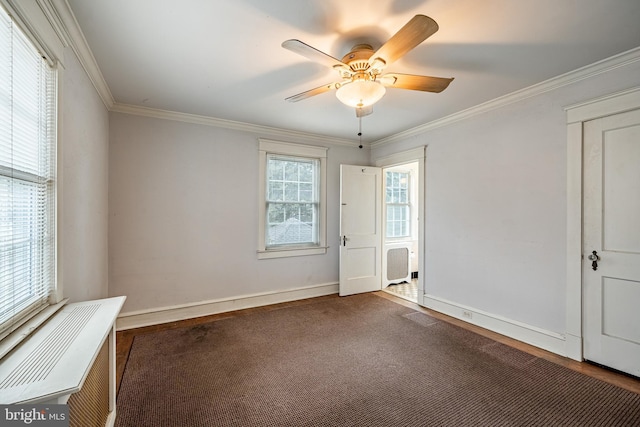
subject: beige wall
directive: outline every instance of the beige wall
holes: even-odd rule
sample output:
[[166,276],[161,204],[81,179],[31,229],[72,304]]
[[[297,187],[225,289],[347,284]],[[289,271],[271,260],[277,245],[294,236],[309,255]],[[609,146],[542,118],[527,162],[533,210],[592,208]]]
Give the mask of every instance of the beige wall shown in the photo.
[[60,86],[62,101],[61,136],[59,142],[62,167],[59,173],[59,210],[60,216],[58,221],[60,282],[63,287],[64,296],[76,301],[107,297],[108,291],[108,243],[108,111],[72,50],[67,48],[65,52],[64,69]]
[[[258,260],[258,137],[273,137],[214,127],[111,112],[110,117],[110,136],[109,257],[110,295],[128,295],[123,312],[128,312],[295,289],[317,285],[334,284],[338,281],[339,201],[339,163],[367,164],[369,152],[353,147],[329,145],[327,164],[327,237],[329,248],[327,254],[320,255]],[[302,140],[284,142],[309,143]]]
[[382,145],[371,150],[374,159],[420,146],[427,146],[425,186],[426,201],[425,222],[425,293],[436,302],[446,302],[453,310],[453,314],[462,315],[463,309],[486,314],[494,318],[562,335],[566,329],[566,240],[567,136],[566,117],[563,107],[640,85],[640,62],[636,61],[517,102],[386,145]]

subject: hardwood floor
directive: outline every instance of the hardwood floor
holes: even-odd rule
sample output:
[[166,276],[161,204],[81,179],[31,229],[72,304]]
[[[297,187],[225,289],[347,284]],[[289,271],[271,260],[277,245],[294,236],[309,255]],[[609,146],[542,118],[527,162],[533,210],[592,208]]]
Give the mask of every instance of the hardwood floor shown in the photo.
[[[445,321],[525,352],[584,374],[618,386],[633,392],[640,394],[640,380],[629,376],[587,363],[575,361],[521,342],[437,312],[427,309],[416,304],[385,292],[379,291],[372,294],[427,314],[440,320]],[[341,298],[336,295],[326,296],[289,302],[262,307],[248,309],[202,317],[181,321],[117,332],[116,358],[117,374],[117,386],[119,390],[124,370],[135,336],[165,330],[197,325],[215,320],[243,316],[258,312],[270,311],[293,306],[300,306],[324,299]]]

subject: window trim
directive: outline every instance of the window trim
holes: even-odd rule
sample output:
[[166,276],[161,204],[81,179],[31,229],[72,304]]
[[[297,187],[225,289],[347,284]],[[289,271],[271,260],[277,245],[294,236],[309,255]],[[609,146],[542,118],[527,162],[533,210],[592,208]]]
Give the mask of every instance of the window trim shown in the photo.
[[[326,192],[326,162],[328,148],[324,147],[282,142],[259,138],[259,159],[258,172],[259,176],[258,209],[258,259],[270,259],[275,258],[326,254],[327,250],[326,239]],[[265,235],[266,231],[266,174],[267,154],[273,154],[296,157],[310,158],[319,160],[319,216],[318,220],[319,234],[319,244],[311,246],[307,245],[290,245],[267,248]]]

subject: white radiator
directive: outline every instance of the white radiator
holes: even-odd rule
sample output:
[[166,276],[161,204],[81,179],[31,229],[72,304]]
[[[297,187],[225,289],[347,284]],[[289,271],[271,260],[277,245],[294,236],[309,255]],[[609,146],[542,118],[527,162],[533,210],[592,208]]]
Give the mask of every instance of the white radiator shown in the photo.
[[411,281],[411,242],[401,242],[395,243],[385,244],[384,249],[385,250],[383,260],[385,274],[383,280],[383,284],[385,287],[391,284],[397,284],[404,281],[409,282]]

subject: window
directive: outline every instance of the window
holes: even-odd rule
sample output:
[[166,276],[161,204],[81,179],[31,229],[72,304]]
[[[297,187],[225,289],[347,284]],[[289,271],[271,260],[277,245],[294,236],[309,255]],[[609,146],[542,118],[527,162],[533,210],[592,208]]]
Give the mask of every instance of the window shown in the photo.
[[322,254],[326,253],[325,172],[326,148],[271,141],[260,139],[260,230],[258,254],[260,259],[290,256]]
[[0,337],[7,335],[31,315],[48,304],[50,295],[55,289],[55,193],[56,73],[1,6],[0,8]]
[[406,172],[386,172],[386,236],[390,238],[409,237],[411,232],[410,227],[410,207],[409,186],[410,174]]
[[319,163],[317,159],[311,159],[295,157],[284,157],[274,154],[267,154],[267,209],[266,246],[270,248],[282,245],[318,245],[318,196],[319,192],[317,174]]

